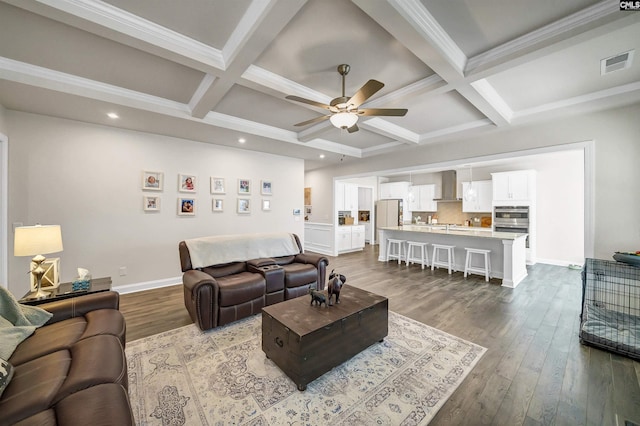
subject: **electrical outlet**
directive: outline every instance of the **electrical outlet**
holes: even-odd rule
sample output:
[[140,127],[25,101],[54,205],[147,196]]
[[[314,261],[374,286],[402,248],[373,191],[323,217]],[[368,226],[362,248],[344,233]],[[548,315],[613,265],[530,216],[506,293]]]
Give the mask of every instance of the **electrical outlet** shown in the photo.
[[126,276],[127,274],[127,268],[124,266],[123,266],[119,268],[119,275],[122,276]]

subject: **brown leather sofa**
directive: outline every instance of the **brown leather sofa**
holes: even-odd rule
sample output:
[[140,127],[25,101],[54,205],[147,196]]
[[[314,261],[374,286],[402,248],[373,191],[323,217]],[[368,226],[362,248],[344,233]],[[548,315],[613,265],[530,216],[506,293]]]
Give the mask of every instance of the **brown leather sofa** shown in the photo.
[[19,345],[8,360],[14,367],[14,376],[0,399],[0,425],[119,425],[134,425],[128,394],[127,364],[124,350],[126,328],[125,321],[119,310],[119,293],[108,291],[47,303],[38,306],[54,314],[52,318]]
[[183,240],[178,244],[183,277],[184,302],[191,318],[202,330],[218,327],[261,312],[262,307],[308,294],[310,286],[321,291],[325,286],[328,258],[317,254],[303,253],[301,244],[297,235],[289,234],[295,238],[298,254],[265,258],[248,259],[198,268],[194,268],[188,246]]

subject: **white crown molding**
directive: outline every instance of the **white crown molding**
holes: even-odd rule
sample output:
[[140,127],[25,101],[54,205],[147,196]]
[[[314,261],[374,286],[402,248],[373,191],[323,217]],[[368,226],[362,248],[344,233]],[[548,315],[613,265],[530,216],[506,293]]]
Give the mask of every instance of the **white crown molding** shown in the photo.
[[104,2],[96,0],[37,0],[43,4],[89,21],[109,29],[148,43],[213,68],[224,70],[226,66],[224,55],[221,51],[184,35],[166,28]]
[[433,75],[408,85],[385,95],[369,102],[366,102],[361,106],[366,107],[382,107],[383,105],[396,104],[408,97],[413,97],[429,91],[446,85],[446,83],[438,74],[433,74]]
[[358,124],[359,126],[396,140],[409,144],[419,144],[419,135],[402,127],[392,123],[379,117],[375,117]]
[[[328,104],[332,98],[324,94],[311,89],[279,75],[257,66],[251,64],[242,75],[242,78],[246,80],[286,95],[295,95],[319,102]],[[298,106],[303,104],[296,103]]]
[[591,103],[618,96],[627,95],[634,93],[640,94],[640,82],[635,82],[583,95],[545,104],[534,107],[521,110],[514,113],[514,119],[521,119],[562,109],[582,104]]
[[87,98],[110,102],[129,107],[138,108],[145,110],[182,118],[190,116],[190,111],[187,105],[155,96],[84,78],[5,58],[0,57],[0,78],[20,83],[55,91],[72,94]]
[[423,144],[430,141],[430,140],[446,136],[449,136],[469,130],[487,126],[492,126],[495,124],[489,119],[482,119],[447,128],[432,132],[426,133],[420,135],[420,144]]
[[299,145],[306,145],[297,139],[297,134],[294,132],[236,117],[212,111],[210,111],[202,120],[202,122],[219,127],[248,133]]
[[242,17],[222,49],[222,54],[225,64],[229,64],[233,61],[253,32],[257,27],[259,22],[263,19],[271,8],[276,2],[276,0],[253,0]]
[[518,53],[532,49],[538,45],[602,18],[615,13],[619,13],[617,3],[605,0],[592,6],[522,36],[512,40],[469,59],[466,65],[465,71],[465,75],[469,75],[477,69],[493,63],[499,62]]
[[449,35],[445,31],[419,0],[388,0],[392,7],[427,40],[442,53],[461,76],[463,75],[467,60],[466,56]]
[[483,99],[488,102],[493,109],[505,119],[507,123],[510,122],[513,116],[513,111],[490,83],[485,78],[471,83],[471,85]]
[[314,139],[304,144],[307,146],[321,150],[323,150],[334,153],[347,155],[352,157],[361,158],[362,156],[362,150],[358,148],[353,147],[341,144],[323,139]]
[[191,111],[193,111],[210,89],[215,81],[216,77],[210,74],[205,74],[201,82],[196,90],[193,95],[189,103],[189,107]]
[[399,146],[407,146],[401,142],[397,141],[393,141],[387,143],[363,149],[362,152],[363,157],[368,157],[381,154],[387,152],[391,152]]

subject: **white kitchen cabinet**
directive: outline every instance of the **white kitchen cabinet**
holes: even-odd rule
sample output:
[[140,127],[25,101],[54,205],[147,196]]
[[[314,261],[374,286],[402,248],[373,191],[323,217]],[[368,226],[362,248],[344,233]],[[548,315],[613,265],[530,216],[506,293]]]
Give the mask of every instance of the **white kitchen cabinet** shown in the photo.
[[351,226],[342,226],[338,228],[337,232],[337,236],[336,247],[339,252],[351,250],[352,242],[352,233]]
[[429,184],[425,185],[418,185],[410,187],[409,207],[409,211],[429,212],[433,212],[437,211],[437,202],[434,201],[435,195],[435,184]]
[[358,187],[358,210],[371,211],[373,207],[372,192],[373,192],[371,188]]
[[335,198],[336,210],[341,211],[350,211],[353,218],[357,217],[358,205],[358,187],[356,184],[337,182],[336,185],[336,191]]
[[482,181],[473,181],[472,186],[475,191],[476,195],[475,199],[469,201],[465,195],[471,183],[469,182],[462,182],[463,194],[462,211],[472,213],[480,212],[481,213],[488,213],[492,212],[493,190],[493,184],[491,180],[486,180]]
[[392,182],[390,183],[384,183],[379,185],[379,199],[402,199],[406,201],[408,197],[410,182]]
[[337,240],[336,245],[338,252],[345,252],[359,250],[363,249],[365,245],[365,225],[354,225],[352,226],[339,226],[337,232]]
[[370,242],[371,244],[371,222],[364,222],[365,232],[365,242]]
[[352,227],[351,244],[351,249],[359,249],[364,248],[365,244],[365,225],[357,225]]
[[492,173],[493,191],[493,202],[532,202],[535,195],[535,170],[519,170],[519,171]]

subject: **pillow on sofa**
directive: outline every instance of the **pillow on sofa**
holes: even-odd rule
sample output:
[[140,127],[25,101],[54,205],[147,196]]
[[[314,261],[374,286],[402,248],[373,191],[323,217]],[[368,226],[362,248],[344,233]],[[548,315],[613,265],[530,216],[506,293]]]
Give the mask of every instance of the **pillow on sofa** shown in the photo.
[[8,385],[12,377],[14,372],[13,367],[9,362],[5,360],[0,358],[0,397]]
[[4,287],[0,286],[0,358],[5,359],[9,359],[11,355],[19,344],[33,333],[36,329],[44,324],[54,315],[38,307],[19,304],[14,296]]

